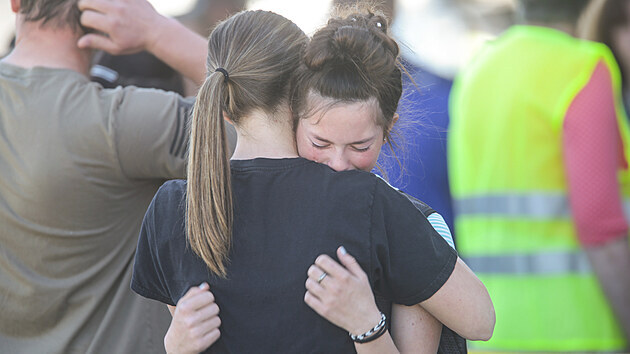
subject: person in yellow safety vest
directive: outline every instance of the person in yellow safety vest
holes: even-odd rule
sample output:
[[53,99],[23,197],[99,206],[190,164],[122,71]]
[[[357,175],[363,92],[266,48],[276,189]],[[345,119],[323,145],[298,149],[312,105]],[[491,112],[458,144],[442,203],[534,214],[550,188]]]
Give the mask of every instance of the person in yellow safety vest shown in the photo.
[[529,25],[510,28],[501,37],[485,46],[456,79],[450,99],[451,121],[448,144],[450,180],[456,213],[455,226],[460,254],[486,285],[494,302],[497,319],[493,338],[489,342],[471,343],[471,348],[509,351],[626,351],[630,335],[630,255],[627,218],[630,214],[630,185],[628,162],[630,155],[630,131],[621,101],[619,69],[607,47],[602,44],[580,40],[571,36],[575,21],[587,1],[575,0],[528,0],[519,3]]

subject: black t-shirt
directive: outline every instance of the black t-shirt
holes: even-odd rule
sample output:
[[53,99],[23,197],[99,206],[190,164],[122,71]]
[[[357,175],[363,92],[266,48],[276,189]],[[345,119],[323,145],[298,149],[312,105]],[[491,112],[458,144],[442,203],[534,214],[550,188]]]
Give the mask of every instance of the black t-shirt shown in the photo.
[[300,158],[239,160],[231,161],[234,209],[233,238],[227,280],[212,275],[201,259],[187,246],[184,227],[186,182],[179,180],[165,183],[154,197],[143,222],[131,286],[140,295],[173,305],[193,286],[207,281],[221,311],[221,338],[206,352],[216,353],[353,353],[354,346],[346,331],[332,324],[308,307],[303,300],[308,267],[324,252],[334,258],[336,250],[341,244],[354,256],[365,271],[375,292],[389,300],[406,305],[416,304],[429,298],[443,285],[453,271],[457,255],[407,198],[370,173],[358,171],[335,172],[326,166]]

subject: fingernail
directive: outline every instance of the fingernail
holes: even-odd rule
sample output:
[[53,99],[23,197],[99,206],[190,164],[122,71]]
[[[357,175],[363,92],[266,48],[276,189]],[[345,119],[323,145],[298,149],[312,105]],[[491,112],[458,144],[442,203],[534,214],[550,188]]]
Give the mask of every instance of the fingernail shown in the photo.
[[209,285],[205,282],[203,282],[203,283],[199,285],[199,288],[203,290],[205,290],[209,289]]
[[348,254],[347,253],[347,252],[344,246],[341,246],[339,249],[341,254],[344,255]]

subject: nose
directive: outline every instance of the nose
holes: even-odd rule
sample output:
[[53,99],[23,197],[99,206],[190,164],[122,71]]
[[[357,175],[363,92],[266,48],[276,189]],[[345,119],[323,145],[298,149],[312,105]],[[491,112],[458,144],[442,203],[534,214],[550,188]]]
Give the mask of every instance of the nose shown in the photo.
[[334,154],[336,155],[332,157],[327,161],[328,166],[336,171],[343,171],[350,170],[353,168],[352,167],[348,160],[342,155],[344,154]]

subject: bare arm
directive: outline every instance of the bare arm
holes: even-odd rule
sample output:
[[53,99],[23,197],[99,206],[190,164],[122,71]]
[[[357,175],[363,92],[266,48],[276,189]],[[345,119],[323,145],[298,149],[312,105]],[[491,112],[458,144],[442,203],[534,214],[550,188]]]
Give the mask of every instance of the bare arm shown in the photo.
[[493,305],[487,290],[483,284],[464,262],[459,257],[452,274],[443,286],[430,298],[419,304],[442,323],[465,338],[471,340],[489,340],[492,335],[496,319]]
[[437,353],[440,341],[442,324],[430,314],[420,306],[416,305],[412,306],[407,306],[394,304],[392,308],[392,336],[398,350],[402,353]]
[[207,53],[207,40],[190,30],[174,19],[165,17],[156,12],[152,5],[147,0],[81,0],[78,5],[82,12],[81,21],[83,26],[96,30],[101,33],[89,33],[81,37],[78,42],[79,48],[87,48],[100,49],[114,55],[129,54],[146,50],[200,86],[204,82],[206,70],[205,65]]
[[597,276],[602,288],[608,299],[610,304],[627,340],[630,341],[630,249],[627,236],[623,236],[596,246],[593,245],[585,247],[585,251]]

